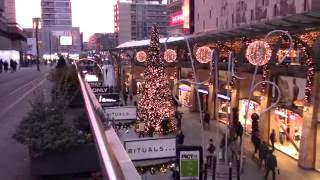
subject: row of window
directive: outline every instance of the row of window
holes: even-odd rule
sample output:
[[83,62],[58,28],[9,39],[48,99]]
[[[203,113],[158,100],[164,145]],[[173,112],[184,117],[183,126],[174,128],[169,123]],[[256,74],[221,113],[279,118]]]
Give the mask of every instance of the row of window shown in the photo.
[[70,2],[42,2],[41,5],[43,7],[71,7],[71,6]]
[[43,26],[50,25],[72,25],[72,24],[71,20],[43,20]]
[[71,8],[42,8],[42,13],[71,13]]
[[42,18],[45,19],[71,19],[71,14],[42,14]]

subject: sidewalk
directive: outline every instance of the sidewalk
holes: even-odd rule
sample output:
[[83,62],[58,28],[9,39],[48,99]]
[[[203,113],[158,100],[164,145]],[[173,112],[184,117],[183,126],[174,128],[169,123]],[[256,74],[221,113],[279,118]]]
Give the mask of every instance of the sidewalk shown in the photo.
[[[276,151],[275,154],[277,158],[278,162],[278,166],[280,169],[280,175],[277,175],[277,180],[320,180],[320,173],[313,170],[305,170],[298,167],[297,161],[284,154],[280,152]],[[199,119],[199,113],[194,113],[190,112],[185,108],[180,108],[180,112],[183,112],[182,119],[182,129],[184,133],[185,137],[185,145],[201,145],[202,141],[201,126]],[[246,160],[244,164],[244,172],[241,176],[241,180],[263,180],[263,178],[265,171],[259,168],[255,161],[251,160],[251,155],[253,151],[253,146],[250,141],[250,136],[246,135],[243,139],[244,147],[244,155],[246,156]],[[223,132],[225,132],[225,125],[222,124],[215,121],[210,121],[210,130],[204,130],[204,144],[208,143],[210,138],[212,138],[216,147],[216,150],[219,150],[219,145],[221,138]],[[221,172],[224,168],[217,166],[217,172]],[[272,179],[270,172],[269,179]],[[205,152],[204,155],[205,158]]]

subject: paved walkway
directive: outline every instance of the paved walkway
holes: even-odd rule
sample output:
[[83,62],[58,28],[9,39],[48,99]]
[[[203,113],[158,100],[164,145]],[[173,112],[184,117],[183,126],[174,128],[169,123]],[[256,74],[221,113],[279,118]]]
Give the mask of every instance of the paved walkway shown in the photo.
[[[313,170],[305,170],[298,167],[297,161],[280,152],[276,151],[275,154],[278,161],[278,165],[280,169],[280,175],[276,175],[278,180],[320,180],[320,173]],[[182,122],[182,129],[185,135],[185,145],[201,145],[202,141],[201,142],[202,137],[199,113],[192,113],[184,108],[179,111],[184,112]],[[253,152],[253,147],[250,141],[250,137],[245,135],[244,139],[244,143],[246,160],[244,167],[244,173],[241,175],[241,179],[246,180],[263,180],[264,170],[259,168],[256,162],[251,159],[251,152]],[[222,132],[225,132],[225,126],[215,121],[211,121],[211,125],[210,130],[205,130],[203,135],[205,144],[208,142],[210,138],[213,138],[216,147],[219,147]],[[221,172],[225,168],[217,166],[217,172]],[[271,172],[269,175],[269,179],[271,179]]]

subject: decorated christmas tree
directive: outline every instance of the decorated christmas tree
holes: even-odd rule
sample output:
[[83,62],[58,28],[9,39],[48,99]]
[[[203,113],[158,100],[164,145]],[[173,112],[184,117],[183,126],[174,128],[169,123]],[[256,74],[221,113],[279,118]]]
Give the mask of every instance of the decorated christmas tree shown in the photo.
[[164,60],[160,56],[160,50],[159,33],[157,27],[153,24],[150,45],[148,49],[146,67],[144,71],[144,83],[142,84],[142,88],[140,100],[138,102],[138,116],[139,120],[145,122],[145,131],[149,134],[156,132],[160,134],[167,134],[174,131],[175,129],[174,111],[171,91],[169,85],[169,81],[166,75],[164,65]]

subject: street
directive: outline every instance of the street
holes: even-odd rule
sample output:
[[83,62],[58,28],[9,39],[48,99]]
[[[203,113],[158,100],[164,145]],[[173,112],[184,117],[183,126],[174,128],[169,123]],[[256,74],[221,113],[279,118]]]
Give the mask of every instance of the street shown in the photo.
[[5,180],[34,180],[35,178],[30,175],[29,164],[29,159],[27,147],[16,142],[12,137],[18,124],[30,109],[29,102],[33,98],[33,93],[45,89],[44,86],[49,83],[46,83],[46,76],[50,69],[42,65],[40,72],[36,71],[35,67],[22,68],[18,71],[14,73],[1,73],[0,77],[0,143],[0,179]]

